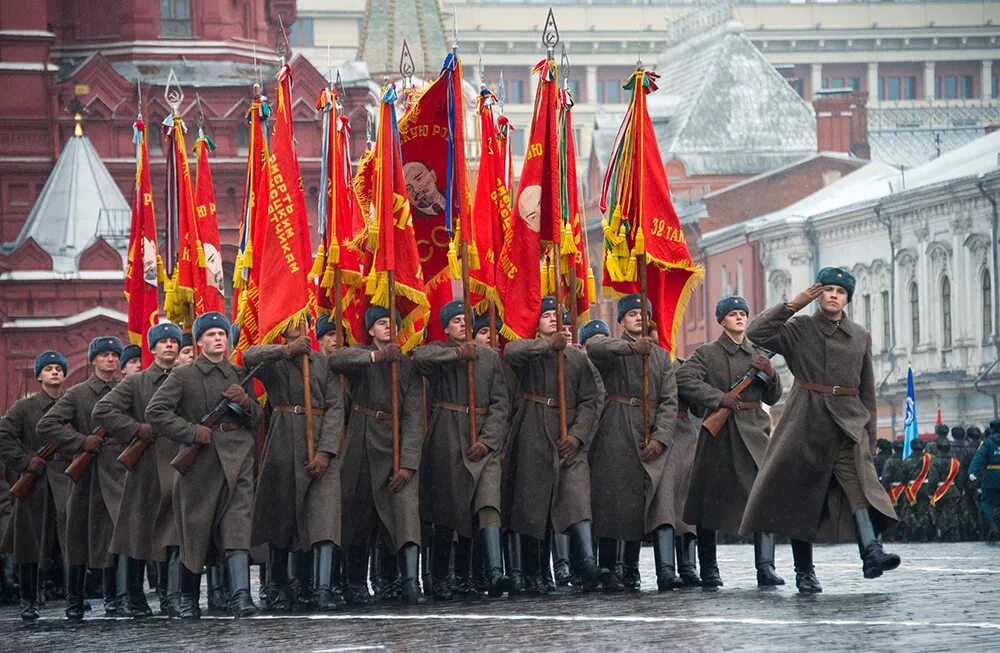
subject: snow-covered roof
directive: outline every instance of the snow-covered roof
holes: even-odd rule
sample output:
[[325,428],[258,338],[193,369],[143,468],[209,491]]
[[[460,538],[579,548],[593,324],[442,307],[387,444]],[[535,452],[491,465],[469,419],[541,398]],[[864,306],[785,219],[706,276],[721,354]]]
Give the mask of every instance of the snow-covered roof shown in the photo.
[[366,62],[371,73],[397,72],[401,45],[406,40],[418,74],[425,70],[430,74],[437,72],[449,50],[449,40],[442,21],[441,9],[437,0],[367,0],[356,59]]
[[[78,258],[96,239],[101,220],[118,219],[130,212],[130,206],[88,138],[82,134],[71,137],[63,150],[30,213],[17,239],[2,248],[6,252],[14,251],[30,238],[52,257],[53,272],[64,273],[78,270]],[[126,251],[121,247],[120,252],[124,258]]]

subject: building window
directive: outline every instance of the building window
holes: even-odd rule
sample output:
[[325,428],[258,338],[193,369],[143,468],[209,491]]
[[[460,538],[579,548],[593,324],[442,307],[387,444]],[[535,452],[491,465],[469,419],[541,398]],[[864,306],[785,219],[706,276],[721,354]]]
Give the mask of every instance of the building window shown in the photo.
[[236,153],[239,155],[247,155],[249,151],[250,132],[249,127],[246,122],[241,120],[237,125],[236,134]]
[[796,93],[800,96],[804,98],[804,80],[798,78],[788,79],[788,82]]
[[570,80],[567,85],[575,103],[583,103],[584,101],[580,81],[578,80]]
[[865,329],[870,332],[872,324],[871,297],[870,293],[863,295],[863,317]]
[[883,351],[889,351],[892,345],[891,340],[891,309],[889,292],[885,290],[881,292],[882,316],[882,331]]
[[598,86],[599,102],[605,104],[618,104],[624,102],[624,95],[621,82],[616,79],[598,80]]
[[920,344],[920,315],[918,289],[916,282],[911,282],[909,290],[910,295],[911,333],[911,345],[914,349]]
[[998,87],[998,75],[992,75],[991,80],[991,98],[998,98],[998,90],[1000,90]]
[[505,102],[512,104],[521,104],[525,103],[525,84],[524,80],[505,80],[506,91],[507,95]]
[[192,36],[191,9],[191,0],[160,0],[161,36],[170,37],[187,37]]
[[879,97],[884,100],[912,100],[916,99],[917,93],[917,79],[914,75],[909,77],[884,77],[879,79]]
[[888,78],[887,93],[886,99],[891,100],[897,100],[901,99],[901,81],[899,77]]
[[952,323],[951,300],[951,291],[949,277],[943,276],[941,285],[942,323],[942,349],[949,350],[952,348]]
[[939,76],[936,78],[937,84],[937,99],[958,99],[958,89],[959,77],[951,75],[949,76]]
[[961,77],[962,82],[961,87],[961,97],[964,99],[972,99],[975,97],[974,88],[974,77],[971,75],[965,75]]
[[988,343],[992,340],[993,334],[993,309],[992,280],[990,274],[990,270],[986,269],[982,272],[981,282],[981,301],[983,308],[983,316],[982,320],[983,326],[983,339],[984,343]]
[[522,129],[518,129],[509,131],[510,145],[512,154],[516,157],[522,157],[525,153],[525,131]]
[[291,25],[289,37],[290,46],[309,47],[313,46],[313,37],[314,33],[313,18],[306,18],[300,17]]

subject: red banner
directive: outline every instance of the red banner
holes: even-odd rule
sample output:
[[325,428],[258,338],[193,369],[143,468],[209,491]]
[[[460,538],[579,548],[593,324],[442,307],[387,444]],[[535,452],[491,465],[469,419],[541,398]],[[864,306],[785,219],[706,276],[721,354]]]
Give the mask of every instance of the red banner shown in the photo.
[[472,217],[474,222],[473,236],[480,264],[478,269],[470,270],[470,280],[473,306],[475,311],[481,313],[485,311],[491,301],[496,303],[498,299],[496,288],[496,266],[503,244],[503,222],[510,222],[510,199],[504,155],[492,109],[497,100],[489,90],[483,89],[478,100],[481,142],[480,162],[476,184]]
[[504,241],[497,273],[497,290],[503,305],[503,335],[509,339],[530,338],[536,336],[541,298],[541,278],[540,259],[542,245],[553,242],[560,236],[557,121],[558,117],[557,74],[555,61],[541,61],[534,70],[540,76],[535,98],[533,119],[524,164],[513,209],[518,219],[510,219],[504,226]]
[[261,102],[261,97],[257,96],[245,115],[249,125],[249,143],[245,179],[243,210],[240,227],[240,240],[234,268],[233,282],[234,290],[233,308],[234,322],[240,323],[242,330],[241,339],[252,340],[256,337],[257,330],[256,313],[256,299],[250,303],[244,293],[248,286],[254,263],[254,243],[259,230],[255,222],[257,216],[256,205],[261,178],[269,165],[270,158],[265,137],[265,126],[269,111],[269,106]]
[[[560,270],[567,281],[568,291],[567,296],[575,296],[577,320],[586,320],[591,303],[596,301],[596,291],[593,273],[588,263],[588,254],[579,207],[578,183],[572,115],[573,97],[566,87],[560,90],[559,158],[560,200],[562,224],[561,254]],[[571,266],[575,281],[571,288],[569,283]],[[574,325],[574,338],[576,330]]]
[[157,240],[145,125],[141,119],[134,124],[134,141],[136,145],[136,171],[132,204],[130,237],[125,275],[125,294],[128,305],[128,333],[130,342],[141,346],[143,367],[153,362],[153,357],[147,346],[147,332],[149,327],[158,323],[158,281],[163,275],[162,265],[157,252]]
[[371,207],[365,245],[372,254],[372,265],[366,279],[366,292],[372,304],[389,307],[389,271],[393,272],[395,281],[396,305],[401,321],[398,335],[400,344],[408,350],[423,340],[423,329],[429,314],[429,307],[415,234],[414,224],[405,180],[395,113],[396,92],[394,86],[388,85],[382,89],[377,139],[374,152],[368,153],[360,163],[354,184],[362,210]]
[[196,297],[196,307],[198,313],[224,310],[224,281],[221,248],[213,181],[209,161],[209,154],[215,147],[211,140],[201,134],[195,144],[197,163],[197,175],[195,187],[195,210],[197,218],[197,230],[201,240],[207,278],[204,295]]
[[[456,57],[450,54],[441,75],[430,85],[415,92],[409,100],[409,108],[399,122],[399,133],[403,164],[402,168],[419,255],[432,317],[436,316],[441,307],[453,299],[451,279],[461,276],[452,239],[454,233],[461,230],[469,218],[468,185],[464,145],[464,113],[461,91],[461,66]],[[432,319],[427,322],[428,340],[446,340],[438,319]]]
[[600,209],[608,215],[602,224],[605,241],[603,287],[606,293],[615,296],[640,292],[637,257],[645,254],[648,297],[653,306],[652,318],[657,328],[660,344],[672,353],[690,295],[703,278],[704,270],[692,261],[679,220],[673,206],[667,179],[646,105],[646,95],[656,90],[655,73],[638,69],[627,81],[624,88],[631,91],[631,102],[613,148],[611,161],[605,176]]
[[[320,311],[333,314],[335,305],[335,280],[339,271],[341,306],[342,311],[352,304],[362,282],[361,252],[355,243],[364,230],[364,222],[351,181],[351,162],[349,146],[350,124],[347,116],[339,114],[338,98],[335,90],[323,89],[318,96],[316,108],[323,113],[322,135],[323,143],[323,161],[321,173],[321,187],[318,212],[321,237],[311,275],[317,284],[317,303]],[[357,341],[357,334],[346,318],[345,324],[352,341]]]

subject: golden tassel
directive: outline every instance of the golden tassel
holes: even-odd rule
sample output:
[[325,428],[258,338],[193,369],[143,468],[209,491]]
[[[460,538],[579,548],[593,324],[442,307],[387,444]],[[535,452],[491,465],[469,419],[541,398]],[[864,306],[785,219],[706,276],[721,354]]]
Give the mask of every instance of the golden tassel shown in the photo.
[[597,299],[596,286],[596,282],[593,269],[588,266],[587,271],[587,277],[586,281],[588,302],[591,304],[595,303]]
[[326,255],[323,243],[321,242],[318,246],[316,255],[311,269],[308,276],[309,279],[315,279],[320,277],[323,273],[326,267]]
[[205,257],[203,245],[201,241],[199,240],[196,245],[197,255],[197,262],[198,266],[203,268],[207,268],[207,262]]
[[459,249],[455,239],[452,239],[448,245],[448,251],[447,255],[449,276],[454,279],[462,279],[462,268],[459,253]]
[[640,227],[637,231],[632,252],[633,256],[645,255],[644,237],[643,231]]

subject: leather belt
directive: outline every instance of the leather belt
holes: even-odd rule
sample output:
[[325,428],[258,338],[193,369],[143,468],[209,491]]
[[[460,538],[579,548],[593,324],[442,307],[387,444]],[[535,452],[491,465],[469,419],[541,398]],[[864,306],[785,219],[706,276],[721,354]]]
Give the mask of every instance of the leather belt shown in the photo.
[[[522,395],[525,400],[544,405],[551,408],[555,408],[559,407],[559,403],[558,399],[554,398],[530,394],[526,394]],[[567,403],[566,408],[568,410],[574,408],[576,404],[571,404]]]
[[237,422],[221,422],[217,424],[214,430],[226,432],[231,431],[239,430],[243,428],[241,424]]
[[990,464],[986,465],[986,470],[1000,470],[1000,464]]
[[[644,403],[641,398],[633,397],[627,397],[623,395],[611,394],[607,394],[607,399],[613,401],[633,407],[642,407]],[[645,402],[647,407],[653,408],[654,406],[653,402]]]
[[[466,414],[470,413],[468,405],[439,401],[435,401],[434,406],[445,409]],[[474,412],[478,415],[483,415],[487,413],[487,409],[484,407],[476,407]]]
[[838,396],[859,396],[859,388],[852,388],[841,386],[829,386],[818,384],[809,383],[795,379],[793,385],[810,391]]
[[[272,409],[275,412],[305,415],[306,409],[302,406],[294,405],[286,405],[282,406],[273,406]],[[323,409],[312,408],[312,413],[313,417],[322,417],[324,413]]]
[[353,407],[353,411],[369,416],[382,421],[392,421],[391,413],[379,410],[374,410],[354,403]]
[[688,417],[688,412],[685,410],[678,410],[676,414],[676,417],[680,419],[687,419]]
[[738,407],[739,410],[753,410],[760,409],[762,406],[761,402],[739,402]]

